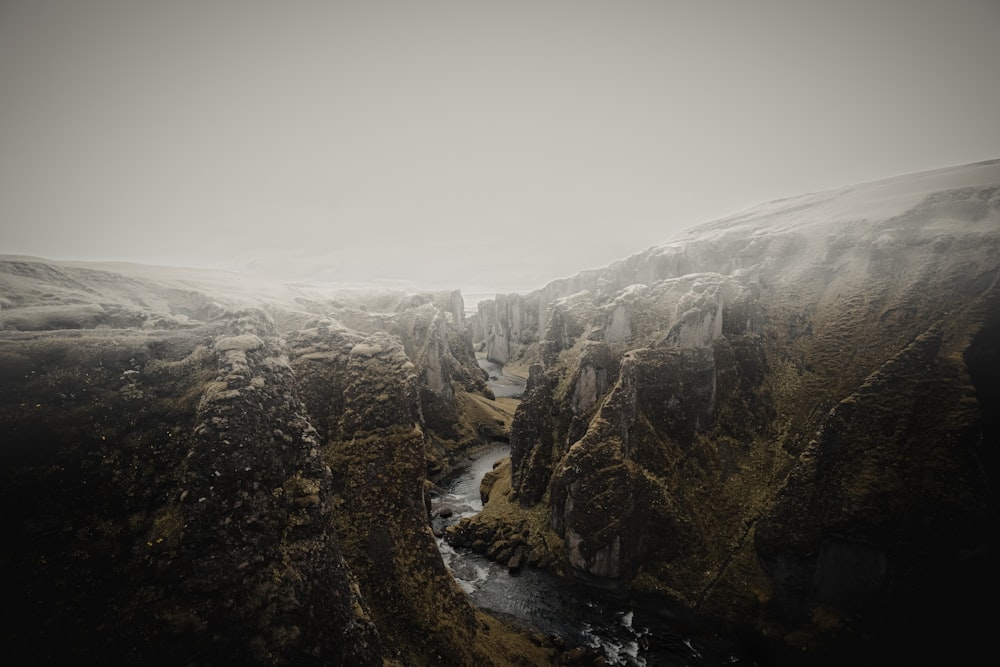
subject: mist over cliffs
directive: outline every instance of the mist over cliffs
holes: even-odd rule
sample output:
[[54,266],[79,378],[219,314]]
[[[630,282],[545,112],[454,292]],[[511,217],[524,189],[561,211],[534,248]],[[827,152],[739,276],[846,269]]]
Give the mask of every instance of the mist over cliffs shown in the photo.
[[[528,513],[543,507],[568,571],[584,579],[661,595],[687,609],[755,628],[791,647],[838,646],[850,655],[884,658],[933,650],[961,651],[983,642],[988,626],[979,610],[995,598],[997,578],[997,432],[1000,325],[1000,162],[992,161],[781,200],[691,230],[682,239],[523,294],[508,294],[480,304],[471,324],[475,341],[492,360],[531,369],[526,393],[511,428],[511,502]],[[486,511],[462,531],[488,537],[498,530]]]
[[[695,619],[760,649],[758,664],[852,658],[880,662],[917,654],[970,655],[987,644],[990,619],[980,614],[996,595],[1000,305],[1000,160],[783,199],[692,229],[680,239],[526,293],[497,295],[467,319],[461,293],[275,284],[235,274],[122,264],[58,262],[28,257],[0,256],[0,504],[4,529],[5,646],[36,661],[98,660],[150,664],[564,664],[567,648],[473,607],[444,566],[429,526],[427,491],[468,452],[494,438],[510,439],[511,458],[487,477],[484,512],[449,529],[447,540],[494,555],[518,553],[518,560],[621,596],[640,596],[680,619]],[[476,351],[529,377],[512,422],[499,410],[475,359]]]

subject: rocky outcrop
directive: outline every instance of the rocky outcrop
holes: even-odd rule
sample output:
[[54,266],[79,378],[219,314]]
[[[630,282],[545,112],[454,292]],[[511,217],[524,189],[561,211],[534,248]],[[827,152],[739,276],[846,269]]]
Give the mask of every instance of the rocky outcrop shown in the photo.
[[[82,656],[114,664],[546,664],[553,656],[541,641],[471,607],[444,566],[429,527],[423,487],[429,470],[447,468],[447,458],[482,437],[477,418],[463,410],[470,393],[486,389],[462,327],[461,295],[332,292],[311,288],[244,284],[225,275],[133,266],[104,270],[26,258],[0,261],[4,331],[0,333],[0,495],[4,532],[11,547],[2,554],[9,614],[2,636],[11,654],[35,662],[72,662]],[[106,313],[134,312],[128,321],[107,318]]]
[[531,379],[511,429],[511,496],[518,501],[508,520],[512,526],[545,508],[569,570],[585,578],[655,593],[734,628],[746,626],[815,657],[835,649],[877,660],[920,639],[925,650],[943,647],[925,642],[942,609],[948,609],[947,631],[980,645],[977,602],[991,599],[997,572],[997,455],[995,357],[1000,267],[1000,162],[991,162],[785,200],[692,230],[685,238],[519,297],[534,313],[517,326],[508,306],[480,304],[479,319],[501,322],[483,329],[486,349],[539,336]]
[[323,363],[319,372],[329,392],[344,401],[332,412],[320,402],[313,403],[314,418],[330,425],[324,450],[333,470],[335,503],[344,509],[337,517],[338,532],[366,600],[372,604],[377,625],[390,637],[392,644],[413,655],[429,655],[447,646],[459,664],[475,660],[471,647],[477,626],[474,612],[444,566],[428,526],[424,487],[426,473],[425,444],[417,369],[397,338],[384,332],[366,335],[330,330],[309,337],[305,348],[293,347],[292,365],[316,366],[314,351],[320,341],[341,352],[336,361]]
[[510,483],[510,459],[504,459],[490,472],[485,475],[481,485],[481,496],[484,503],[484,511],[476,515],[473,520],[464,520],[447,528],[444,534],[445,541],[454,546],[467,548],[485,555],[506,567],[513,573],[525,567],[538,567],[551,568],[563,573],[565,559],[560,549],[562,543],[550,528],[546,514],[541,506],[526,511],[518,505]]
[[511,456],[513,468],[517,472],[513,477],[513,487],[515,495],[524,505],[531,506],[538,502],[545,490],[554,460],[558,460],[554,451],[556,429],[552,412],[554,383],[551,378],[546,377],[540,365],[536,364],[531,367],[523,398],[511,426]]
[[316,435],[297,396],[292,371],[266,318],[251,314],[180,332],[94,331],[62,336],[27,333],[3,340],[6,377],[0,397],[0,430],[4,432],[3,516],[10,547],[4,553],[8,610],[17,611],[4,626],[4,640],[12,653],[44,662],[71,660],[82,654],[116,663],[166,664],[184,656],[206,662],[381,665],[381,643],[333,530],[332,480]]
[[[463,323],[455,320],[453,313],[442,311],[430,301],[424,301],[412,307],[390,313],[347,307],[329,311],[325,319],[305,323],[295,335],[302,345],[309,346],[311,336],[321,348],[307,352],[315,360],[322,362],[331,358],[329,341],[322,342],[326,331],[341,328],[355,333],[390,334],[403,346],[404,353],[413,365],[418,384],[419,409],[429,438],[427,453],[430,479],[437,479],[448,473],[457,455],[471,444],[480,443],[495,433],[488,422],[468,415],[469,393],[493,399],[486,384],[484,371],[479,368]],[[316,387],[318,395],[326,396],[331,390]]]
[[538,299],[527,300],[519,294],[500,294],[494,299],[478,303],[478,312],[474,317],[473,330],[481,333],[475,337],[486,342],[485,353],[488,360],[501,365],[506,364],[521,353],[521,348],[538,341],[538,332],[542,329]]

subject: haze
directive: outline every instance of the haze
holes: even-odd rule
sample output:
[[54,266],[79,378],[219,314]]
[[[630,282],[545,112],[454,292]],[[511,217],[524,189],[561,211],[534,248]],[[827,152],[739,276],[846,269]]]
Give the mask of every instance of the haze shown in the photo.
[[0,253],[224,268],[292,281],[390,282],[432,288],[460,288],[467,293],[526,290],[670,240],[685,229],[768,200],[1000,156],[1000,3],[992,0],[835,2],[442,2],[332,2],[0,0]]

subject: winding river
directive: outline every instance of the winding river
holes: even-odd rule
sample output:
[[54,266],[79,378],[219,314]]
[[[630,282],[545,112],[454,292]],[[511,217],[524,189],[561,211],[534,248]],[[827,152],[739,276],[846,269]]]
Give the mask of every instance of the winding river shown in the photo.
[[[488,611],[512,617],[544,634],[559,637],[568,645],[584,645],[602,650],[607,665],[631,667],[717,665],[749,665],[754,663],[739,656],[733,643],[715,636],[692,636],[678,632],[679,622],[660,605],[631,596],[619,596],[556,576],[547,571],[527,567],[512,575],[507,569],[470,550],[452,547],[439,537],[438,544],[444,561],[474,604]],[[477,452],[474,457],[458,465],[454,473],[440,485],[442,492],[432,499],[433,530],[440,536],[446,527],[482,510],[479,488],[482,477],[511,452],[508,444],[496,443]],[[503,375],[500,368],[486,368],[491,374],[490,386],[497,395],[519,395],[524,386],[515,378]]]

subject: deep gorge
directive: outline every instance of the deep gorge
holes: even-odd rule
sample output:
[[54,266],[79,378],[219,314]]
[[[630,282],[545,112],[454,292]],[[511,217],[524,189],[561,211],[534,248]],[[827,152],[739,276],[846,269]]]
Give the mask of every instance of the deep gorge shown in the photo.
[[[622,596],[726,641],[747,664],[886,662],[912,657],[973,655],[989,643],[988,619],[980,610],[995,598],[997,563],[997,317],[1000,307],[1000,171],[996,162],[785,200],[692,230],[688,237],[526,293],[497,295],[466,318],[461,293],[277,285],[188,270],[0,257],[0,420],[7,647],[34,663],[93,658],[108,663],[187,664],[517,665],[600,664],[607,656],[475,605],[443,562],[434,533],[431,496],[469,454],[495,441],[509,442],[510,458],[486,476],[483,510],[437,532],[451,545],[485,554],[503,568],[550,575]],[[476,354],[527,379],[519,400],[493,392]]]

